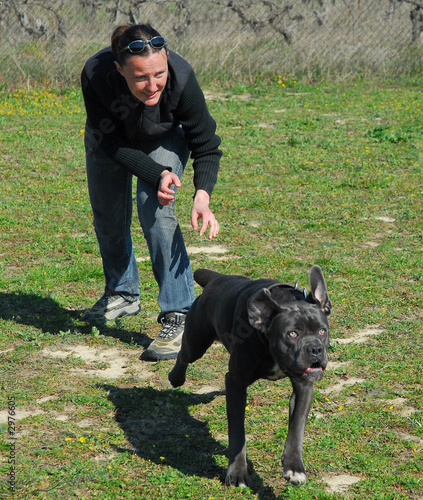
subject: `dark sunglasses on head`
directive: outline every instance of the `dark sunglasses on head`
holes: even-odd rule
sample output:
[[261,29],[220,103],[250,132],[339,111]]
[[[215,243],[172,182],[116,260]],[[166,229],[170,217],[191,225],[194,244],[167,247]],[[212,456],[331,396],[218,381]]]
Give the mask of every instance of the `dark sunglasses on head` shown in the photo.
[[147,44],[150,44],[154,48],[159,49],[165,46],[167,40],[161,36],[156,36],[148,40],[137,40],[133,41],[126,46],[122,49],[118,51],[118,55],[119,54],[127,50],[130,52],[135,54],[140,53],[144,50]]

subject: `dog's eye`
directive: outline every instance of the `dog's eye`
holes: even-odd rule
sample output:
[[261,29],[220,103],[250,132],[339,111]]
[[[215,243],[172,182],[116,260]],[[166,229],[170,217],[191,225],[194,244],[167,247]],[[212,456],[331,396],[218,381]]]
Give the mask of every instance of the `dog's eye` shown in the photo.
[[318,333],[320,336],[324,336],[326,334],[326,330],[324,329],[320,329]]
[[288,333],[288,335],[290,338],[294,338],[298,337],[298,333],[296,331],[292,331]]

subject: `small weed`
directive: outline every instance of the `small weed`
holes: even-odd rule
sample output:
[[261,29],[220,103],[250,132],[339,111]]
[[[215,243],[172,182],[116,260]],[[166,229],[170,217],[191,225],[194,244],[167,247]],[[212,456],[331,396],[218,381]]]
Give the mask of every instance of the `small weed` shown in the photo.
[[366,137],[376,142],[388,142],[392,143],[407,142],[410,138],[409,134],[400,133],[387,129],[381,126],[377,126],[371,130],[366,133]]

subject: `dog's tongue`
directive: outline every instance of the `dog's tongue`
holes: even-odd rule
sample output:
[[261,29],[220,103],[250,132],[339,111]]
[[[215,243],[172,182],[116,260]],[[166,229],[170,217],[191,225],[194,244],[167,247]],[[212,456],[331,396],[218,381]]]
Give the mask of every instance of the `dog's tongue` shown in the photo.
[[304,373],[303,375],[308,378],[314,381],[318,381],[322,379],[323,377],[323,369],[320,367],[316,368],[312,367],[309,367]]

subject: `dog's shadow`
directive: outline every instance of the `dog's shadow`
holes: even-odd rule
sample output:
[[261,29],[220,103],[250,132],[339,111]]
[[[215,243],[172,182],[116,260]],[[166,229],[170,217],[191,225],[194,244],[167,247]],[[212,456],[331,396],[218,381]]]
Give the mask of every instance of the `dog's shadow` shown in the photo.
[[[189,394],[181,391],[169,390],[157,390],[153,388],[120,388],[106,383],[98,386],[108,392],[108,397],[115,407],[115,418],[130,444],[129,448],[115,447],[116,451],[135,453],[140,457],[160,465],[167,465],[187,475],[219,479],[224,485],[227,467],[227,449],[211,436],[207,424],[190,415],[189,407],[210,403],[215,397],[223,395],[223,392],[214,392],[207,394]],[[272,500],[276,498],[272,488],[264,486],[262,480],[254,471],[249,461],[249,467],[254,483],[251,488],[261,500]],[[225,467],[218,465],[215,456],[224,456]]]
[[[60,304],[50,297],[38,295],[34,293],[12,292],[0,292],[0,319],[15,322],[19,324],[34,328],[44,333],[57,334],[62,331],[87,335],[92,333],[93,325],[79,321],[84,311],[67,309],[60,306]],[[132,331],[120,327],[119,322],[111,322],[107,324],[96,323],[95,326],[101,335],[110,336],[118,339],[124,343],[133,343],[146,347],[152,342],[148,336],[138,331]],[[22,332],[23,339],[31,340],[37,337],[37,332],[30,329],[26,332]]]
[[226,449],[210,435],[207,424],[190,415],[189,408],[193,406],[209,403],[220,393],[216,392],[203,395],[193,394],[172,390],[157,390],[151,387],[143,388],[120,388],[112,385],[104,384],[99,386],[108,392],[108,397],[115,407],[115,419],[124,432],[131,448],[126,449],[120,448],[116,451],[123,452],[128,451],[136,454],[140,457],[158,464],[164,464],[176,469],[187,475],[211,478],[216,477],[224,481],[226,469],[216,464],[213,455],[225,455]]

